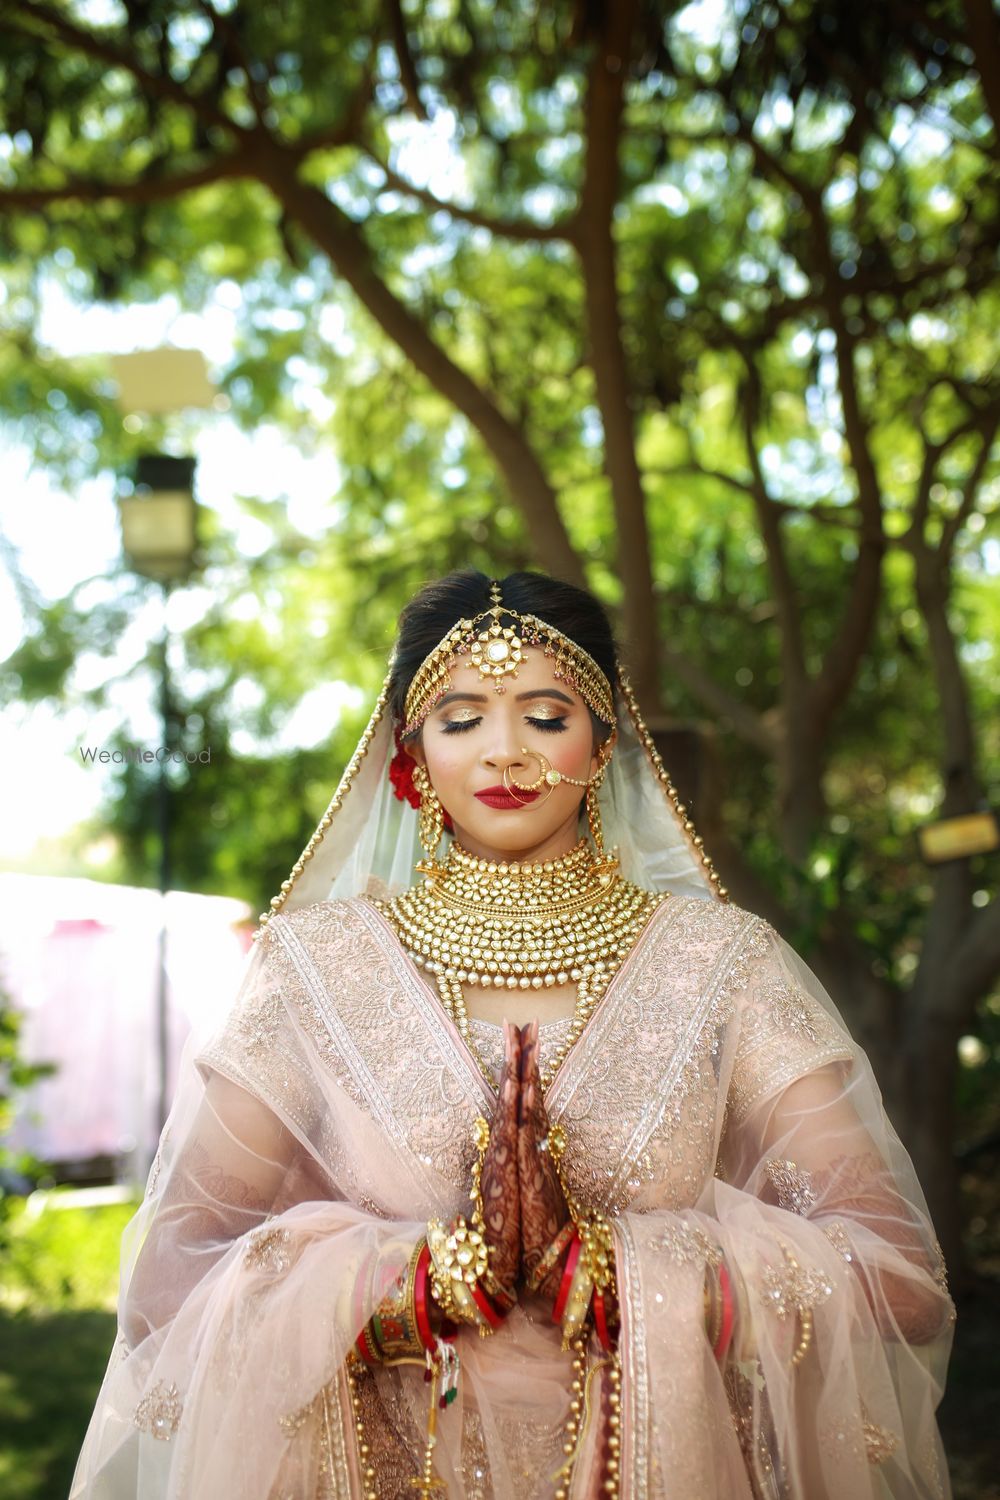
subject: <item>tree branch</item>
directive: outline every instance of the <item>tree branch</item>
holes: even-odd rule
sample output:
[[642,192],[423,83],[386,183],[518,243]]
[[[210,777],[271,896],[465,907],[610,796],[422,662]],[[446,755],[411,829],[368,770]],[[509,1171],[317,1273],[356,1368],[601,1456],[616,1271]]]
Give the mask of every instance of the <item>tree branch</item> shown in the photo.
[[[858,484],[858,502],[861,514],[858,544],[858,557],[847,602],[837,631],[814,682],[812,701],[817,718],[826,725],[850,690],[871,635],[878,609],[883,557],[886,549],[880,488],[868,440],[868,431],[858,394],[854,368],[854,344],[847,330],[838,293],[831,287],[829,305],[831,322],[836,336],[839,382],[847,441]],[[827,245],[824,250],[831,276],[835,274]]]
[[500,219],[440,198],[428,189],[415,185],[382,160],[371,145],[362,142],[361,148],[385,176],[387,184],[398,192],[415,198],[433,211],[442,211],[456,219],[487,230],[497,236],[523,241],[544,240],[570,241],[575,233],[575,218],[571,216],[551,225],[542,225],[528,219]]
[[1000,52],[1000,28],[991,0],[964,0],[966,30],[975,58],[984,98],[992,118],[995,141],[1000,142],[1000,68],[997,63]]
[[198,7],[209,22],[224,48],[229,49],[236,64],[243,72],[247,81],[247,88],[255,115],[261,128],[267,129],[265,116],[269,103],[266,91],[262,92],[258,80],[254,75],[254,66],[247,54],[238,30],[230,18],[219,13],[210,0],[197,0]]
[[419,80],[411,51],[400,0],[386,0],[390,36],[399,67],[401,80],[408,104],[417,118],[427,123],[428,115],[419,92]]
[[746,394],[742,406],[744,437],[752,478],[749,489],[765,548],[778,616],[782,673],[782,693],[789,722],[793,707],[799,703],[806,712],[808,677],[804,659],[801,616],[780,528],[780,513],[772,506],[755,441],[755,430],[761,402],[760,377],[752,356],[745,356],[744,361],[747,374]]
[[[941,458],[957,440],[974,432],[983,434],[983,443],[963,491],[963,499],[955,516],[946,519],[940,544],[942,555],[949,554],[955,538],[974,506],[980,484],[991,453],[993,438],[1000,423],[1000,400],[995,399],[992,403],[979,409],[957,425],[939,442],[932,442],[921,429],[924,446],[924,453],[913,502],[910,523],[900,541],[910,549],[929,546],[925,529],[931,513],[931,492]],[[975,398],[952,380],[938,382],[948,384],[962,400],[969,401]]]
[[[750,149],[760,169],[798,195],[814,224],[818,267],[823,277],[823,304],[835,336],[840,392],[844,412],[846,436],[857,481],[861,521],[857,561],[848,598],[839,627],[812,687],[811,702],[818,726],[826,724],[849,692],[874,625],[879,600],[882,559],[886,548],[880,490],[857,389],[854,368],[854,340],[848,330],[841,299],[842,284],[830,250],[827,223],[820,192],[793,171],[785,160],[776,157],[755,137],[746,122],[741,122],[735,136]],[[718,132],[709,132],[713,139],[718,139]]]
[[[208,127],[214,126],[240,136],[249,133],[222,111],[205,96],[194,93],[168,73],[152,73],[142,63],[134,52],[124,51],[101,37],[74,24],[63,15],[37,0],[9,0],[16,12],[11,18],[17,21],[35,23],[54,33],[66,45],[98,61],[130,73],[144,90],[157,97],[169,100],[192,112]],[[30,24],[25,27],[26,35],[35,35]]]
[[749,497],[752,493],[752,487],[750,482],[720,471],[714,471],[693,460],[684,464],[665,466],[646,465],[643,471],[645,476],[662,478],[685,477],[696,477],[708,479],[732,488],[742,495]]
[[288,150],[300,161],[314,151],[354,145],[361,149],[361,133],[365,112],[372,98],[374,82],[373,70],[370,64],[365,70],[344,117],[335,123],[305,134],[299,140],[288,144]]
[[[774,737],[761,716],[746,704],[732,695],[704,673],[702,669],[681,653],[668,646],[661,646],[660,655],[666,667],[703,706],[718,717],[728,719],[739,736],[771,758],[775,755],[776,746]],[[662,632],[664,638],[669,639],[669,632]]]
[[619,149],[624,85],[632,55],[637,15],[637,0],[620,0],[601,9],[584,102],[585,158],[575,245],[582,264],[590,359],[604,436],[605,467],[611,486],[617,533],[617,566],[623,589],[623,624],[638,695],[655,714],[660,693],[656,643],[656,615],[646,503],[636,454],[634,413],[631,401],[631,381],[623,344],[613,222],[620,189]]
[[957,511],[944,522],[938,549],[942,557],[950,559],[957,536],[975,508],[979,490],[992,454],[993,444],[1000,421],[1000,409],[995,404],[991,412],[983,416],[977,424],[982,433],[982,443],[964,486],[961,501]]
[[287,153],[278,148],[261,150],[259,141],[254,169],[289,215],[318,244],[376,322],[432,386],[464,415],[481,436],[504,475],[513,500],[522,511],[539,560],[554,574],[580,585],[584,580],[583,568],[571,544],[558,509],[555,494],[539,460],[524,434],[431,336],[422,322],[380,279],[358,226],[317,188],[288,172]]
[[161,177],[152,176],[129,182],[111,182],[87,178],[71,178],[58,187],[46,188],[0,189],[0,212],[43,209],[58,202],[95,202],[111,200],[126,204],[144,204],[161,202],[214,182],[235,179],[250,175],[244,152],[235,152],[202,167]]
[[[806,517],[820,523],[851,531],[858,530],[858,524],[852,514],[855,508],[853,503],[840,506],[817,503],[810,505],[802,505],[770,496],[768,502],[774,510],[792,516]],[[713,481],[733,489],[743,496],[752,497],[753,489],[751,481],[739,478],[735,475],[713,470],[695,461],[684,464],[666,466],[646,465],[643,470],[644,476],[652,478],[697,477]]]

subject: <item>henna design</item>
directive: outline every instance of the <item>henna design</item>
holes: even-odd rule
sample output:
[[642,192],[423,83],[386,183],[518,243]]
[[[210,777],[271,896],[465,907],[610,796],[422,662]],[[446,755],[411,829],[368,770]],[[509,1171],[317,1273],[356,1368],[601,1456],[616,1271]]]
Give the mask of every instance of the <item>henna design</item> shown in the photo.
[[490,1141],[484,1159],[481,1181],[486,1241],[494,1247],[492,1259],[493,1271],[502,1285],[513,1288],[517,1279],[521,1253],[521,1217],[517,1159],[517,1121],[521,1035],[519,1029],[505,1023],[505,1056],[499,1082],[498,1100],[491,1124]]
[[[522,1035],[521,1058],[521,1100],[518,1135],[518,1169],[521,1203],[522,1275],[527,1279],[568,1217],[569,1212],[555,1166],[549,1154],[538,1151],[538,1144],[548,1132],[548,1121],[541,1090],[538,1062],[538,1023],[534,1020]],[[562,1256],[539,1288],[539,1295],[554,1301],[561,1281],[563,1266]]]

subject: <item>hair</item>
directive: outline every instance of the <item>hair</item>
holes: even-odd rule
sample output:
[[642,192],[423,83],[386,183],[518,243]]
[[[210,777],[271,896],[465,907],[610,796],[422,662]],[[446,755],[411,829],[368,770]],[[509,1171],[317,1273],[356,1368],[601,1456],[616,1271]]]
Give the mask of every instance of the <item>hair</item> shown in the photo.
[[[475,569],[458,570],[424,586],[405,607],[400,617],[394,665],[390,681],[388,706],[397,727],[405,723],[405,701],[411,682],[425,658],[460,619],[473,617],[491,608],[490,578]],[[617,653],[610,622],[602,604],[587,590],[538,572],[520,571],[501,580],[503,603],[522,615],[531,614],[553,626],[588,653],[605,674],[617,702]],[[589,710],[597,742],[605,740],[613,727]]]

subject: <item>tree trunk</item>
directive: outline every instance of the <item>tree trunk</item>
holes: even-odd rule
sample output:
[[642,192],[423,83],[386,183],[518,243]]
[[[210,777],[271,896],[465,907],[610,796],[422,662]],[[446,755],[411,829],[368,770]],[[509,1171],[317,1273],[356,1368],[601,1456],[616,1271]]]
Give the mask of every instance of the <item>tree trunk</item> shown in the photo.
[[630,380],[622,339],[613,220],[619,196],[619,143],[623,86],[629,67],[637,11],[636,0],[622,0],[606,9],[606,31],[600,40],[589,75],[586,164],[574,242],[582,264],[590,359],[603,426],[606,472],[610,481],[617,529],[617,567],[623,590],[622,616],[633,685],[646,713],[657,714],[661,703],[653,574],[645,497],[635,449],[635,429]]

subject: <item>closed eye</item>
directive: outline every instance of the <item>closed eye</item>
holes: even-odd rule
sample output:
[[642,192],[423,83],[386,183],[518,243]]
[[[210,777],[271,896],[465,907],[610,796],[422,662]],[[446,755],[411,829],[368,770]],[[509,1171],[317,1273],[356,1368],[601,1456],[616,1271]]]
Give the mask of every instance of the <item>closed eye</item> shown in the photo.
[[[560,732],[566,729],[565,717],[561,716],[548,719],[541,719],[527,716],[526,721],[534,727],[546,732]],[[459,733],[472,728],[481,723],[481,716],[468,719],[446,721],[441,727],[443,733]]]

